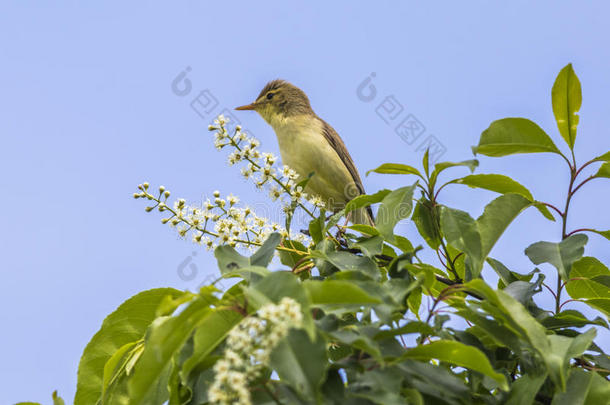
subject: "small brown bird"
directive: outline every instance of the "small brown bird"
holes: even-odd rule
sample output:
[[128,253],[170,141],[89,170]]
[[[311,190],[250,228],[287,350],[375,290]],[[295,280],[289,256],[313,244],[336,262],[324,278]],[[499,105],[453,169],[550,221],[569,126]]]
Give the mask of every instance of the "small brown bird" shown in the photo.
[[[304,191],[321,197],[331,210],[337,211],[343,208],[348,201],[365,192],[359,173],[341,138],[331,126],[315,114],[305,93],[297,87],[283,80],[274,80],[267,84],[253,103],[236,108],[236,110],[253,110],[259,113],[263,118],[275,131],[279,144],[280,152],[283,163],[295,170],[301,179],[313,174]],[[374,225],[371,208],[353,210],[347,217],[354,223]]]

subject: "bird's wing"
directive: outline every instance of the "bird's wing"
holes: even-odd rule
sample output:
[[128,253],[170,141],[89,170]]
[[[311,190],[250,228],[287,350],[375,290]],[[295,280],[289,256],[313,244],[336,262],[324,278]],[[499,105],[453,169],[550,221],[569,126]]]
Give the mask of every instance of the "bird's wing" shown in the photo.
[[[325,138],[337,153],[351,175],[353,180],[361,194],[366,194],[359,173],[343,141],[333,127],[320,118],[319,118],[322,123],[323,131],[322,131]],[[372,221],[373,218],[372,210],[370,206],[366,207]]]
[[361,194],[365,193],[363,185],[357,169],[344,143],[332,126],[325,122],[324,120],[320,119],[323,126],[323,134],[325,138],[337,153],[351,175],[351,176],[359,190]]

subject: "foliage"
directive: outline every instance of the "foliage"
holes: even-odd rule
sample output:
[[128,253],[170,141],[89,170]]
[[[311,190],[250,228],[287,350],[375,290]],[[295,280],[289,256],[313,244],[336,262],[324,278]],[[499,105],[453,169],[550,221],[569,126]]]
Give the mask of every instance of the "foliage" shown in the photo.
[[[570,202],[576,192],[589,181],[610,176],[610,151],[579,166],[573,152],[581,102],[580,83],[570,64],[561,71],[552,90],[552,106],[560,134],[569,151],[566,155],[543,129],[526,118],[506,118],[493,122],[482,134],[474,153],[495,157],[521,153],[552,153],[566,161],[570,175],[564,210],[536,199],[526,187],[504,174],[471,174],[441,182],[439,178],[464,166],[474,173],[479,161],[443,162],[431,166],[426,151],[421,170],[404,164],[384,164],[370,172],[411,176],[404,187],[354,198],[342,211],[329,217],[321,206],[318,213],[304,207],[311,216],[307,239],[294,240],[289,232],[265,233],[265,239],[241,239],[222,244],[223,232],[205,226],[216,217],[205,213],[196,235],[208,234],[220,241],[215,253],[221,276],[237,282],[225,292],[208,285],[196,293],[166,289],[147,290],[128,300],[109,316],[84,351],[79,370],[75,405],[104,404],[191,405],[223,403],[218,392],[220,373],[236,381],[232,389],[247,383],[248,394],[239,403],[274,404],[610,404],[610,358],[595,342],[597,328],[607,328],[610,314],[610,271],[599,259],[585,256],[586,232],[610,240],[610,231],[586,228],[567,230]],[[513,271],[488,254],[518,214],[531,207],[562,226],[561,237],[523,247],[532,264],[550,263],[557,271],[557,286],[551,288],[538,268],[528,273]],[[486,189],[501,195],[489,202],[478,218],[440,202],[441,190],[450,185]],[[245,331],[271,354],[259,358],[252,354],[257,372],[249,377],[231,374],[231,359],[250,353],[240,346],[236,331]],[[286,324],[280,336],[269,332],[273,313],[288,298],[299,308],[298,323]],[[151,200],[160,211],[171,211],[173,218],[188,225],[178,231],[188,233],[194,226],[179,215],[184,200],[170,210],[164,188],[156,198],[142,184],[136,197]],[[369,205],[378,205],[376,227],[363,225],[339,226],[350,211]],[[394,233],[397,222],[409,218],[428,246],[414,246],[406,237]],[[554,298],[554,308],[538,308],[534,296],[549,292]],[[289,193],[303,189],[285,181],[291,213],[302,200]],[[482,277],[486,264],[500,277],[497,288],[488,285]],[[425,263],[419,258],[422,248],[437,252],[439,263]],[[574,308],[581,303],[600,315],[591,320]],[[599,171],[580,181],[583,168],[600,163]],[[237,242],[256,251],[248,258],[233,248]],[[267,270],[276,252],[282,265],[279,271]],[[218,124],[222,142],[231,143],[222,119]],[[225,203],[216,201],[212,207],[224,209]]]

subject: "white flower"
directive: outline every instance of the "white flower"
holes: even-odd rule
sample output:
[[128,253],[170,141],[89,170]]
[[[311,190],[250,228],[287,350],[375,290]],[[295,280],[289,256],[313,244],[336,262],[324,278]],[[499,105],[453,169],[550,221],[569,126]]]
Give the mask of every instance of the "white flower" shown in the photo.
[[239,198],[233,195],[234,194],[229,194],[228,198],[227,196],[227,201],[229,202],[230,206],[232,206],[239,202]]

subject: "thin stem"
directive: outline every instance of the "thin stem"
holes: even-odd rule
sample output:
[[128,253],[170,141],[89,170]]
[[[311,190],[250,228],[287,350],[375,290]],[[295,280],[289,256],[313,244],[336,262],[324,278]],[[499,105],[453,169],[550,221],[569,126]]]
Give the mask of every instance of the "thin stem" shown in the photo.
[[593,175],[591,175],[583,181],[577,186],[576,186],[572,192],[573,195],[576,191],[577,191],[585,184],[591,180],[597,177]]
[[[567,221],[569,208],[571,200],[575,192],[574,185],[578,172],[576,168],[576,162],[575,157],[573,151],[572,152],[573,165],[568,161],[570,168],[570,180],[566,200],[565,207],[561,216],[562,220],[562,240],[566,239],[568,236],[566,229],[567,227]],[[557,271],[557,287],[555,299],[555,314],[559,313],[561,309],[561,295],[563,287],[561,276]],[[582,186],[587,180],[586,180],[577,187]],[[561,155],[565,158],[565,155]]]
[[563,216],[563,212],[553,205],[545,202],[540,202],[544,205],[556,211],[561,217]]
[[589,228],[581,228],[574,230],[568,233],[567,236],[570,236],[576,233],[581,232],[594,232],[594,230]]

